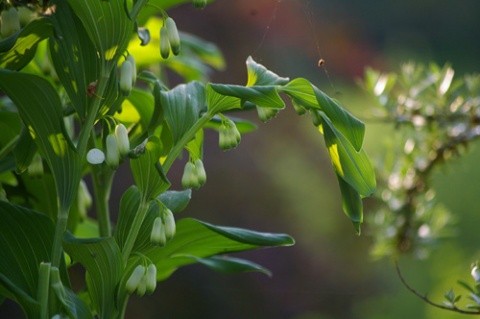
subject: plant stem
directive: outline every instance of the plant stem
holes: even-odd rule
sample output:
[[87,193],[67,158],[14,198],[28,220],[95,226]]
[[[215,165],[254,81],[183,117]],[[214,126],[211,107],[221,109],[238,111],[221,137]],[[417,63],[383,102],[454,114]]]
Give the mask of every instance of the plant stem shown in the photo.
[[210,114],[208,111],[202,115],[198,120],[182,137],[174,146],[170,152],[162,165],[165,174],[166,174],[175,160],[179,155],[187,143],[194,137],[198,130],[202,128],[205,124],[213,118],[214,114]]
[[62,246],[62,242],[66,228],[68,219],[68,211],[63,208],[59,208],[59,212],[58,212],[55,231],[53,244],[52,249],[51,258],[52,262],[52,266],[56,267],[60,267],[60,262],[62,257],[63,251]]
[[39,268],[39,277],[37,291],[37,299],[40,304],[40,314],[39,319],[48,319],[49,317],[48,313],[50,280],[50,274],[51,264],[42,262]]
[[142,196],[139,207],[138,208],[129,232],[128,233],[126,241],[122,251],[122,255],[125,266],[126,265],[131,252],[138,235],[141,226],[148,210],[149,204],[146,198]]
[[92,165],[92,179],[94,191],[96,212],[99,225],[99,233],[100,237],[107,237],[111,236],[111,224],[109,208],[109,201],[114,174],[114,171],[105,166],[98,165]]

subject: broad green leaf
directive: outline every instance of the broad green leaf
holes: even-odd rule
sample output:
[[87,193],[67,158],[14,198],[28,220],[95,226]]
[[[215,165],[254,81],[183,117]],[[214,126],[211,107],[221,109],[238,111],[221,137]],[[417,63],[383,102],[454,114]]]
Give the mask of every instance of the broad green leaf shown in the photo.
[[[0,244],[0,282],[10,293],[22,307],[29,317],[35,318],[39,311],[39,305],[36,300],[39,269],[41,262],[49,261],[55,228],[52,220],[45,215],[23,207],[2,201],[0,201]],[[64,282],[68,282],[65,275],[65,264],[62,262],[62,274]]]
[[183,136],[195,123],[198,120],[200,112],[205,107],[205,87],[199,82],[191,82],[187,84],[182,84],[169,91],[161,91],[161,101],[165,114],[165,118],[172,132],[174,143],[177,143]]
[[354,147],[357,152],[362,148],[365,131],[365,125],[341,107],[332,99],[320,90],[314,86],[306,79],[300,78],[293,80],[280,89],[290,96],[294,101],[294,102],[307,108],[312,108],[322,110],[340,133],[346,137]]
[[42,175],[43,176],[33,177],[29,176],[28,173],[23,173],[20,177],[23,183],[28,196],[28,205],[37,211],[42,212],[55,221],[57,217],[57,212],[58,206],[54,179],[51,173],[47,172]]
[[283,101],[279,95],[276,86],[271,85],[259,86],[249,86],[218,84],[213,84],[213,82],[210,86],[214,91],[221,95],[239,98],[243,101],[248,101],[260,107],[280,109],[284,109],[285,105]]
[[135,182],[145,199],[149,200],[154,198],[159,195],[170,187],[170,183],[164,173],[159,162],[161,149],[159,137],[151,136],[145,146],[145,152],[139,158],[130,160],[130,165]]
[[16,164],[16,172],[19,174],[23,172],[27,169],[31,162],[34,156],[37,151],[37,148],[34,141],[27,128],[23,124],[21,133],[13,151],[14,153]]
[[[234,122],[236,126],[240,133],[248,133],[253,131],[257,129],[257,125],[245,119],[228,116],[227,117]],[[216,115],[203,127],[207,128],[211,128],[214,129],[218,131],[220,127],[222,122],[222,118],[220,116]]]
[[143,251],[157,266],[157,280],[163,280],[169,277],[177,268],[196,262],[190,257],[205,258],[220,254],[230,253],[254,249],[265,246],[289,246],[294,244],[294,240],[290,236],[283,234],[262,233],[238,228],[216,226],[198,221],[193,219],[182,219],[177,222],[177,231],[175,236],[164,248],[151,247]]
[[86,302],[81,299],[78,295],[69,288],[65,287],[64,306],[68,311],[71,316],[76,319],[95,319],[91,312]]
[[185,209],[189,202],[191,198],[191,193],[192,193],[191,189],[187,189],[182,191],[167,191],[163,193],[157,197],[165,206],[175,213],[179,212]]
[[271,272],[267,269],[262,266],[250,261],[242,259],[232,257],[222,256],[215,256],[207,258],[200,258],[193,256],[186,256],[192,258],[197,262],[214,270],[220,272],[231,273],[250,272],[254,271],[263,273],[271,277]]
[[361,231],[360,227],[363,220],[363,206],[360,194],[349,184],[343,180],[344,179],[337,175],[337,179],[339,184],[342,198],[342,206],[345,213],[349,217],[353,224],[355,228],[358,235],[360,235]]
[[118,57],[123,54],[128,44],[129,39],[134,32],[134,22],[130,19],[126,10],[125,0],[111,0],[107,1],[89,0],[77,1],[79,0],[67,0],[75,13],[82,22],[91,40],[95,46],[102,61],[106,61],[112,68],[116,63]]
[[323,123],[322,127],[327,148],[334,168],[337,175],[353,187],[361,196],[369,196],[374,192],[376,185],[375,175],[373,167],[364,149],[357,151],[351,143],[341,134],[327,117],[322,114]]
[[67,211],[76,196],[81,172],[81,160],[65,131],[60,98],[49,82],[38,76],[6,70],[0,70],[0,90],[4,91],[17,107],[24,123],[28,126],[40,151],[47,161],[54,176],[60,207],[63,211]]
[[92,93],[87,93],[89,86],[99,80],[100,64],[99,58],[94,49],[92,50],[93,44],[86,32],[86,31],[78,17],[73,13],[67,2],[62,1],[56,4],[55,14],[51,16],[55,26],[55,36],[51,37],[49,41],[51,58],[57,75],[64,87],[74,107],[81,119],[86,118],[86,113]]
[[242,102],[240,98],[233,96],[224,95],[217,92],[212,88],[211,84],[208,84],[206,88],[207,96],[207,101],[208,109],[210,113],[215,114],[223,112],[228,110],[242,108]]
[[37,45],[41,41],[47,38],[52,34],[53,28],[53,24],[49,18],[39,18],[32,21],[26,26],[18,32],[11,36],[0,41],[0,68],[15,70],[20,70],[34,57]]
[[115,301],[115,295],[118,283],[119,283],[123,272],[123,264],[120,250],[114,238],[79,239],[67,234],[64,243],[64,250],[71,256],[73,260],[81,263],[87,271],[87,287],[95,310],[100,318],[108,319],[109,318],[115,318],[119,311],[116,306]]
[[251,56],[249,56],[246,62],[248,79],[246,87],[257,86],[261,86],[284,85],[289,82],[289,78],[281,77],[266,68],[262,65],[255,62]]

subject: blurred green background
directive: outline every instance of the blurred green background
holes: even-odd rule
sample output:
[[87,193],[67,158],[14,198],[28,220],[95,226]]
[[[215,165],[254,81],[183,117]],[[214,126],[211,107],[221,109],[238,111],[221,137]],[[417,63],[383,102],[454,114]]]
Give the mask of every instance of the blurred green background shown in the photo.
[[[368,234],[368,223],[364,225],[364,235],[357,237],[349,220],[342,212],[338,188],[322,139],[307,117],[299,118],[290,107],[267,124],[259,123],[254,113],[244,115],[259,124],[259,130],[243,136],[241,145],[235,150],[226,153],[218,149],[216,134],[207,131],[205,153],[208,184],[194,193],[192,203],[181,215],[202,219],[216,224],[243,227],[264,231],[289,233],[298,243],[293,247],[254,251],[240,255],[266,266],[274,273],[272,279],[260,274],[227,275],[216,273],[197,265],[181,269],[160,286],[153,297],[133,299],[128,309],[128,318],[293,319],[460,318],[461,315],[435,309],[408,292],[397,276],[391,259],[375,260],[370,256],[371,240]],[[391,127],[368,121],[372,113],[371,102],[357,84],[367,66],[386,71],[397,71],[402,63],[409,61],[444,64],[451,63],[457,76],[477,72],[480,53],[478,18],[480,6],[477,0],[452,1],[410,0],[403,1],[261,0],[218,0],[200,12],[190,4],[169,11],[181,30],[194,33],[218,44],[227,58],[227,70],[212,73],[212,81],[241,84],[246,82],[245,61],[248,55],[282,76],[307,78],[367,123],[366,148],[370,156],[382,158]],[[457,278],[469,281],[470,264],[479,258],[478,240],[479,210],[477,203],[480,150],[473,146],[464,158],[455,160],[435,175],[434,182],[438,197],[456,216],[457,237],[444,241],[425,261],[404,256],[400,261],[405,277],[417,289],[440,303],[444,293],[453,287],[456,292],[466,293],[456,282]],[[180,164],[172,170],[171,180],[178,183],[183,169]],[[373,200],[365,200],[367,218],[374,207]],[[323,68],[316,65],[320,58],[326,60]]]
[[[204,157],[209,180],[205,187],[194,193],[192,203],[182,215],[196,217],[216,224],[231,225],[265,231],[290,233],[298,242],[294,247],[264,250],[241,254],[273,270],[272,279],[260,274],[225,275],[213,272],[200,266],[191,266],[180,270],[161,285],[154,296],[133,301],[129,306],[129,318],[241,318],[316,319],[339,318],[458,318],[462,315],[435,309],[408,292],[397,276],[391,259],[376,261],[370,256],[371,240],[368,235],[368,223],[364,227],[364,235],[357,237],[350,222],[341,210],[339,192],[322,139],[307,117],[299,118],[290,107],[273,120],[262,125],[253,113],[245,116],[259,123],[259,130],[243,136],[242,143],[235,151],[223,152],[217,148],[217,135],[208,131]],[[307,78],[367,123],[367,150],[372,157],[383,157],[384,143],[391,128],[367,120],[372,112],[371,102],[356,84],[367,66],[386,71],[396,71],[402,63],[412,60],[420,62],[451,63],[457,76],[477,71],[480,48],[477,18],[480,8],[478,1],[444,1],[414,0],[400,1],[218,0],[200,12],[187,5],[169,11],[180,29],[197,34],[218,44],[227,58],[227,70],[212,73],[212,81],[241,84],[246,81],[245,60],[249,55],[282,76]],[[447,289],[465,293],[456,283],[457,279],[469,280],[470,264],[478,258],[478,227],[480,223],[476,184],[480,176],[480,150],[473,147],[465,158],[456,160],[436,175],[434,181],[439,198],[457,217],[457,237],[445,241],[424,261],[405,256],[400,260],[405,276],[414,287],[440,303]],[[365,215],[374,209],[373,201],[366,200]],[[176,181],[180,179],[182,167],[175,167]],[[320,58],[326,60],[323,68],[316,66]]]

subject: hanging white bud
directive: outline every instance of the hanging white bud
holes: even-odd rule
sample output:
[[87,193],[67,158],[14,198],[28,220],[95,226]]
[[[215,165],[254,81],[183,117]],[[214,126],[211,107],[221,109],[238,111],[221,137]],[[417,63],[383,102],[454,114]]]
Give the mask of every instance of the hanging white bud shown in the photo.
[[14,7],[10,7],[10,8],[2,11],[1,16],[1,24],[0,33],[3,37],[7,37],[15,33],[20,30],[21,26],[20,25],[19,15],[17,9]]
[[167,240],[166,237],[165,227],[164,225],[161,217],[156,217],[154,221],[150,237],[150,240],[153,245],[164,246],[165,246]]
[[474,280],[478,283],[480,283],[480,271],[477,265],[476,265],[472,267],[471,274]]
[[137,76],[136,61],[133,55],[129,54],[126,58],[126,60],[130,62],[132,66],[132,84],[135,84]]
[[119,84],[121,93],[122,92],[123,96],[128,96],[132,89],[133,85],[132,77],[133,79],[133,67],[131,62],[127,60],[126,60],[122,63],[120,71],[120,77]]
[[170,51],[170,45],[168,31],[166,27],[165,26],[160,29],[160,52],[163,59],[167,59],[169,57]]
[[127,129],[126,128],[123,124],[118,124],[115,128],[115,135],[117,140],[117,144],[119,153],[122,157],[126,157],[130,151],[130,146]]
[[174,236],[176,231],[176,227],[175,220],[174,216],[170,209],[166,208],[165,207],[165,211],[163,213],[163,222],[165,230],[165,236],[167,240],[171,240]]
[[106,162],[109,167],[114,170],[118,168],[119,164],[119,151],[116,136],[113,134],[109,134],[106,139]]
[[182,185],[185,189],[192,188],[198,188],[199,186],[198,179],[196,171],[195,166],[192,162],[188,161],[185,165],[184,170],[182,177]]
[[168,37],[170,45],[172,52],[174,55],[178,55],[180,51],[180,38],[176,24],[174,20],[170,17],[168,17],[165,21],[165,26],[168,31]]
[[147,294],[151,294],[155,291],[157,283],[156,277],[157,271],[155,264],[151,264],[147,267],[146,274],[146,292]]
[[127,293],[132,294],[136,291],[139,285],[141,280],[145,275],[145,267],[142,265],[138,265],[134,270],[130,276],[126,283],[126,289]]
[[87,154],[87,161],[91,164],[95,165],[103,163],[105,160],[105,154],[100,149],[94,148],[90,150],[89,150]]
[[201,159],[197,159],[194,164],[195,166],[196,171],[197,179],[200,185],[204,185],[206,183],[207,177],[203,162],[202,161]]
[[140,297],[144,296],[146,292],[147,280],[146,274],[144,274],[140,280],[140,281],[137,287],[136,294]]

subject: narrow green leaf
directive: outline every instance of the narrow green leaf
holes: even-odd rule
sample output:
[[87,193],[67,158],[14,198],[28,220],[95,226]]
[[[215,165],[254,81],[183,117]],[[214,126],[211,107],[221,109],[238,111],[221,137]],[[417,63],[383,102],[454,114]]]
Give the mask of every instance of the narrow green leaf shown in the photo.
[[161,91],[161,101],[165,114],[165,118],[172,132],[174,143],[177,143],[183,136],[195,123],[198,120],[200,112],[204,107],[205,103],[205,87],[199,82],[191,82],[187,84],[182,84],[169,91]]
[[99,78],[100,66],[99,56],[92,50],[93,44],[87,34],[86,31],[78,17],[73,13],[67,2],[62,1],[56,4],[55,14],[52,17],[55,27],[55,36],[51,37],[49,41],[51,58],[56,72],[68,95],[74,107],[81,119],[85,118],[90,99],[95,92],[94,88],[96,82]]
[[191,193],[192,193],[191,189],[187,189],[182,191],[167,191],[163,193],[158,197],[166,207],[168,207],[172,212],[176,213],[181,211],[186,208],[191,198]]
[[120,250],[122,250],[128,235],[129,231],[134,219],[135,215],[140,203],[141,197],[141,193],[137,186],[133,185],[126,190],[123,195],[120,201],[119,214],[114,236],[119,246]]
[[47,161],[54,175],[60,207],[66,212],[76,196],[81,172],[81,160],[65,131],[60,98],[50,83],[44,79],[34,75],[6,70],[0,70],[0,90],[4,91],[17,107],[26,126],[30,127],[30,132],[34,137],[38,147]]
[[340,106],[332,99],[305,79],[299,78],[291,81],[285,86],[280,89],[290,96],[294,101],[294,102],[307,108],[312,108],[322,110],[339,132],[347,138],[354,147],[357,152],[362,148],[365,131],[365,125],[360,121],[354,117]]
[[339,176],[337,174],[337,179],[339,184],[342,198],[342,206],[345,213],[349,217],[353,224],[355,228],[358,235],[362,232],[360,227],[363,220],[363,206],[360,194],[351,186],[346,182]]
[[354,147],[336,128],[329,120],[329,119],[321,113],[323,121],[323,129],[324,137],[329,154],[336,173],[340,177],[354,188],[361,196],[369,196],[375,191],[376,183],[374,169],[364,149],[357,152]]
[[212,269],[216,271],[227,273],[231,273],[250,272],[254,271],[263,273],[270,277],[272,275],[270,271],[262,266],[253,262],[246,260],[232,257],[222,256],[215,256],[207,258],[200,258],[193,256],[186,256],[193,259],[197,262]]
[[115,301],[115,295],[117,286],[120,281],[123,271],[123,264],[119,247],[113,237],[106,238],[86,239],[79,239],[67,234],[64,243],[64,250],[71,256],[73,260],[81,263],[87,271],[87,287],[95,310],[100,318],[108,319],[109,318],[115,318],[119,311],[116,306]]
[[182,219],[177,222],[177,232],[175,236],[166,246],[161,248],[155,247],[150,247],[142,252],[152,260],[157,266],[157,280],[163,280],[170,276],[177,268],[197,262],[186,255],[201,258],[205,258],[220,254],[230,253],[249,250],[265,246],[288,246],[294,244],[294,240],[290,236],[283,234],[262,233],[238,228],[224,227],[215,226],[192,219]]
[[145,153],[140,156],[139,158],[130,160],[130,165],[135,182],[142,194],[147,200],[152,199],[159,195],[170,187],[170,183],[161,169],[161,165],[159,161],[161,152],[160,139],[155,136],[151,136],[145,146]]
[[95,46],[102,60],[108,62],[113,68],[119,56],[124,53],[130,38],[134,31],[134,23],[129,17],[126,11],[125,0],[111,0],[107,1],[89,0],[77,1],[79,0],[68,0],[68,2],[77,16],[82,22],[91,40]]
[[261,86],[251,86],[247,87],[239,85],[213,84],[210,84],[210,86],[213,90],[219,94],[224,96],[235,97],[244,101],[248,101],[260,107],[280,109],[284,109],[285,105],[283,101],[279,95],[276,86],[271,85]]
[[0,68],[15,70],[20,70],[34,57],[37,45],[41,41],[47,38],[52,34],[53,28],[53,24],[49,18],[39,18],[32,21],[20,31],[13,35],[0,41]]

